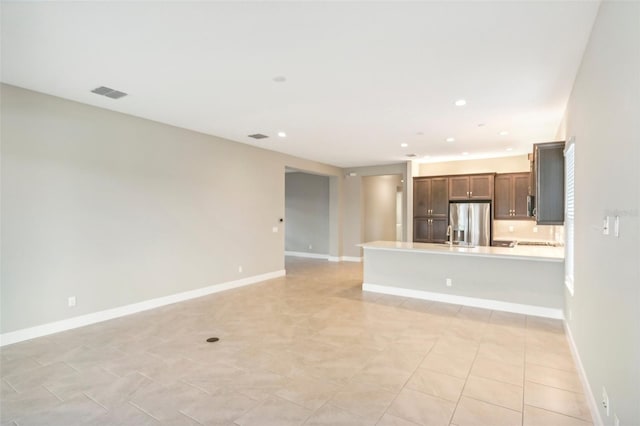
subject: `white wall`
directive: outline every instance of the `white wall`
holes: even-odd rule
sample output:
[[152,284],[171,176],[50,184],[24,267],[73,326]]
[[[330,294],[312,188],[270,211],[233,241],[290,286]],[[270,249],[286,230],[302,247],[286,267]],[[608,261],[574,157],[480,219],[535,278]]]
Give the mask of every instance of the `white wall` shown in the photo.
[[[279,219],[284,217],[285,166],[331,176],[330,201],[330,253],[339,257],[342,240],[341,230],[342,170],[336,168],[161,124],[9,86],[2,85],[1,108],[2,167],[1,246],[1,332],[5,333],[68,318],[252,276],[283,270],[284,235]],[[71,309],[66,306],[68,296],[77,296],[77,306]],[[279,226],[279,232],[272,233],[273,226]]]
[[[437,163],[419,163],[419,176],[433,176],[455,174],[494,173],[504,173],[527,172],[531,171],[527,155],[519,155],[517,156],[485,159],[467,160],[453,161]],[[533,151],[533,141],[530,149]]]
[[329,255],[329,232],[330,186],[328,177],[296,172],[290,172],[285,174],[285,250],[293,252],[305,252]]
[[[640,2],[604,1],[601,5],[567,108],[566,119],[566,138],[575,137],[575,296],[567,295],[566,315],[571,317],[568,322],[604,424],[612,425],[614,412],[622,425],[640,425],[640,208]],[[602,235],[601,228],[603,217],[620,216],[620,237]],[[608,392],[612,414],[607,418],[600,403],[603,385]]]

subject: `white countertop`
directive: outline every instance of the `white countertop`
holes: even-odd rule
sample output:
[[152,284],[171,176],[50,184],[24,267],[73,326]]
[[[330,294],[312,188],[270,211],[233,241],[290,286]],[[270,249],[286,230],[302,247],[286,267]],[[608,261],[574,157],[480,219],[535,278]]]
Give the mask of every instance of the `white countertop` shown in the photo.
[[517,246],[512,248],[504,247],[497,247],[481,246],[471,247],[451,246],[447,244],[385,241],[376,241],[364,243],[359,245],[365,249],[401,251],[412,252],[422,252],[431,254],[454,255],[476,256],[480,257],[503,258],[541,261],[560,262],[564,262],[564,247],[536,246]]

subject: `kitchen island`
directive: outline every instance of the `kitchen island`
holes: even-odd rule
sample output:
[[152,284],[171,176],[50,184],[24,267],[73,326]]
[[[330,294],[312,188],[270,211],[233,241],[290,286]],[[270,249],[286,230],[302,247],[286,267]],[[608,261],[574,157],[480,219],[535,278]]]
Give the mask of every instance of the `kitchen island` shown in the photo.
[[494,247],[468,247],[423,243],[378,241],[361,244],[364,254],[364,269],[363,290],[368,291],[444,302],[553,318],[562,318],[564,303],[564,248],[540,246]]

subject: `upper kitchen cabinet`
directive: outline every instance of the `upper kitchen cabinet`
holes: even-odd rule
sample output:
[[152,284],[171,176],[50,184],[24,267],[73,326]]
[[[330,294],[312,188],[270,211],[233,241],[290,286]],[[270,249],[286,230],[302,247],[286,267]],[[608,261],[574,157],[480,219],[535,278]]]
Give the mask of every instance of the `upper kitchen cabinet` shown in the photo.
[[414,217],[433,217],[437,218],[441,217],[448,218],[448,179],[445,177],[435,177],[433,178],[425,177],[414,178]]
[[535,204],[535,215],[537,224],[544,225],[562,225],[564,221],[564,152],[565,141],[560,142],[552,142],[548,143],[534,144],[535,188],[536,193]]
[[479,175],[475,175],[453,176],[449,178],[449,200],[467,200],[471,199],[490,200],[493,198],[494,181],[494,174],[483,174]]
[[521,173],[499,174],[495,175],[494,207],[494,218],[501,220],[526,220],[533,219],[527,216],[527,199],[529,192],[530,173]]
[[414,242],[442,242],[446,240],[446,232],[448,221],[448,205],[449,201],[448,192],[448,178],[444,177],[419,177],[414,179]]

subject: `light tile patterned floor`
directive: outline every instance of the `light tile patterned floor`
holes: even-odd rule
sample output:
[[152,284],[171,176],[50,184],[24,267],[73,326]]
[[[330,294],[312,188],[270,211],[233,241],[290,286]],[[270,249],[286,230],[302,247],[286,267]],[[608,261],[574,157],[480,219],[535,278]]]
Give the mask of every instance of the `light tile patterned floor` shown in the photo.
[[[361,292],[362,268],[360,264],[289,258],[285,277],[2,348],[0,352],[1,387],[0,426],[9,425],[259,425],[465,425],[586,426],[592,423],[560,321]],[[218,343],[205,343],[210,336],[221,337]]]

